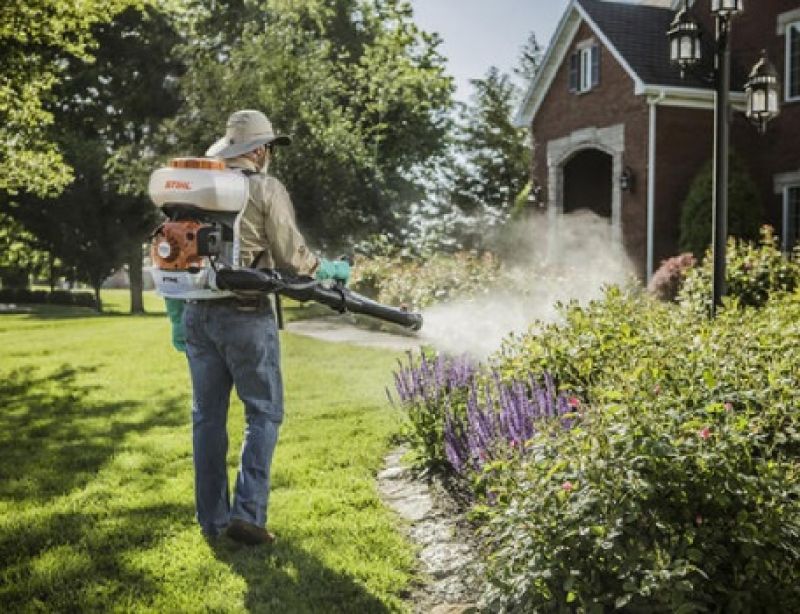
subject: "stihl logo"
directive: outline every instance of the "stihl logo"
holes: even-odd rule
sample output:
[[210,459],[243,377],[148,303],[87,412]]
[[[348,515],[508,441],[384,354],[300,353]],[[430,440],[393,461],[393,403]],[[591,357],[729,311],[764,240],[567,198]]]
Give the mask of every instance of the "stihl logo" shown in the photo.
[[189,181],[167,180],[165,183],[165,189],[171,189],[190,190],[191,188]]

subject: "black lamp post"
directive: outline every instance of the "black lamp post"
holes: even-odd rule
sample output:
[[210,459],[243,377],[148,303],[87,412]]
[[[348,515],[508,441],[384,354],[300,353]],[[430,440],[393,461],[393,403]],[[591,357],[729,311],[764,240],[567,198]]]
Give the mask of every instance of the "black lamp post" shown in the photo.
[[[712,315],[715,314],[725,292],[729,160],[730,92],[730,43],[732,19],[743,10],[743,0],[711,0],[711,10],[716,19],[714,84],[716,88],[715,101],[714,187],[713,234],[713,290]],[[748,117],[758,122],[761,130],[765,129],[766,123],[778,113],[777,75],[766,58],[762,57],[751,74],[747,89],[748,97]],[[701,59],[699,27],[690,14],[688,0],[684,0],[683,6],[676,16],[668,32],[671,61],[680,67],[682,77],[687,70],[696,66]]]

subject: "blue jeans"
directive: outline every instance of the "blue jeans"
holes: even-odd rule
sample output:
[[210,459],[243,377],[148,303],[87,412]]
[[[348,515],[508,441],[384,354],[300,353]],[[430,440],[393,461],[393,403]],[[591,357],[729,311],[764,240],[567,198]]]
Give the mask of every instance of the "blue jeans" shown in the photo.
[[[243,311],[229,300],[188,302],[184,312],[187,352],[192,382],[193,453],[195,473],[195,494],[197,519],[204,533],[217,536],[234,517],[259,526],[266,526],[270,481],[270,467],[283,415],[283,391],[280,369],[278,332],[272,312],[268,307],[260,307],[252,311]],[[227,416],[232,386],[244,404],[246,421],[244,439],[234,493],[233,508],[230,505],[226,459],[228,447]]]

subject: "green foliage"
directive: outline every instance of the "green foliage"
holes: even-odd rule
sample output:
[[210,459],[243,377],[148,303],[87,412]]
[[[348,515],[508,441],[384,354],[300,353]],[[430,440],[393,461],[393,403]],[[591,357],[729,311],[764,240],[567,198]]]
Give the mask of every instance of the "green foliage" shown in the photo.
[[[230,15],[233,6],[222,2],[209,10],[205,2],[196,6],[199,17],[193,27],[202,35],[187,41],[185,53],[192,63],[184,82],[187,104],[172,127],[183,153],[200,154],[223,133],[228,114],[239,107],[263,109],[277,130],[293,135],[293,145],[279,150],[271,170],[286,184],[294,200],[298,219],[313,238],[328,244],[343,245],[362,234],[393,229],[397,213],[423,195],[420,174],[425,163],[442,151],[449,122],[446,114],[451,104],[452,82],[444,73],[444,60],[437,50],[440,41],[415,27],[409,5],[403,2],[366,0],[288,2],[273,0]],[[243,34],[234,41],[219,40],[217,20],[240,19],[235,31]]]
[[489,71],[484,79],[471,81],[475,91],[471,104],[463,109],[457,137],[456,150],[460,154],[456,163],[452,198],[453,202],[468,214],[481,212],[502,220],[513,210],[517,196],[523,191],[529,179],[531,151],[527,141],[527,130],[513,126],[512,115],[516,101],[517,91],[510,78],[493,67]]
[[721,611],[732,612],[793,610],[800,607],[800,474],[800,392],[796,386],[800,346],[800,295],[773,298],[762,309],[722,309],[713,321],[678,306],[659,302],[639,291],[610,288],[603,299],[583,307],[573,304],[562,307],[563,320],[508,344],[495,360],[508,375],[545,368],[587,400],[579,423],[569,432],[534,436],[532,461],[504,470],[489,487],[502,494],[484,533],[491,563],[490,610],[603,612],[618,607],[632,612]]
[[400,256],[378,255],[368,258],[358,257],[353,270],[352,286],[358,291],[374,298],[380,302],[391,305],[404,305],[414,311],[448,299],[473,295],[485,291],[488,286],[498,280],[501,274],[500,262],[489,251],[481,255],[470,252],[459,252],[454,254],[436,254],[427,258],[407,258]]
[[[713,165],[709,161],[693,180],[682,209],[680,228],[680,250],[692,252],[696,258],[701,259],[712,242],[712,215],[714,207],[712,198],[713,180]],[[733,153],[730,158],[728,201],[728,234],[747,240],[757,239],[759,226],[761,222],[761,203],[758,189],[741,157]]]
[[[777,294],[794,291],[800,284],[800,263],[797,258],[787,259],[778,247],[778,240],[770,226],[764,226],[761,230],[761,241],[757,244],[731,238],[728,242],[726,257],[726,296],[744,306],[761,306],[771,297]],[[713,263],[709,252],[701,266],[690,271],[679,295],[679,299],[686,307],[701,313],[709,313],[712,297],[712,283]]]
[[0,212],[0,284],[3,288],[14,287],[27,287],[30,276],[49,272],[50,266],[48,254],[39,249],[36,238],[11,217]]
[[0,192],[14,193],[24,190],[43,196],[56,193],[71,181],[71,173],[47,130],[55,119],[46,104],[52,100],[53,89],[63,78],[63,62],[66,57],[89,62],[94,42],[92,27],[107,22],[128,6],[144,4],[139,0],[88,0],[80,2],[63,2],[55,0],[10,0],[0,4],[0,65],[2,69],[0,80]]
[[64,81],[53,90],[58,102],[52,105],[56,124],[50,132],[75,174],[75,180],[63,189],[60,195],[41,198],[29,193],[20,195],[2,208],[33,236],[38,244],[58,258],[65,267],[76,270],[78,279],[88,282],[97,290],[106,277],[128,259],[131,252],[140,253],[141,242],[155,223],[155,210],[142,189],[149,171],[127,161],[147,152],[153,153],[152,137],[163,119],[174,114],[180,101],[176,84],[182,66],[170,57],[179,39],[168,17],[154,9],[142,10],[128,9],[115,17],[111,23],[94,26],[91,32],[96,45],[91,65],[82,59],[62,58]]

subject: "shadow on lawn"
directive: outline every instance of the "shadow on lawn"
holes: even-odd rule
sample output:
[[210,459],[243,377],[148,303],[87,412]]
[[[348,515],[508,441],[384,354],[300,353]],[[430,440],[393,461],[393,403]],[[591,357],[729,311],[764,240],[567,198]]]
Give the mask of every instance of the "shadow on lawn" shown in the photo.
[[384,613],[392,611],[354,578],[331,569],[306,551],[292,544],[290,540],[279,538],[273,547],[257,547],[243,546],[221,537],[212,547],[217,559],[229,565],[233,572],[246,580],[248,588],[246,603],[248,611],[256,614],[280,612],[288,614],[319,613]]
[[155,546],[175,531],[175,526],[184,524],[193,511],[189,505],[162,504],[150,506],[109,510],[92,513],[43,513],[25,514],[0,524],[0,554],[3,581],[0,585],[0,609],[4,612],[33,611],[65,612],[124,611],[145,607],[162,592],[161,579],[131,564],[129,555]]
[[73,367],[64,365],[55,371],[44,374],[33,368],[26,368],[0,374],[0,499],[22,502],[42,501],[70,491],[87,483],[118,448],[120,443],[129,433],[146,431],[156,426],[177,426],[186,422],[181,399],[167,399],[143,418],[137,410],[141,405],[133,401],[104,402],[88,398],[91,392],[99,387],[77,382],[79,378],[96,371],[96,367]]

